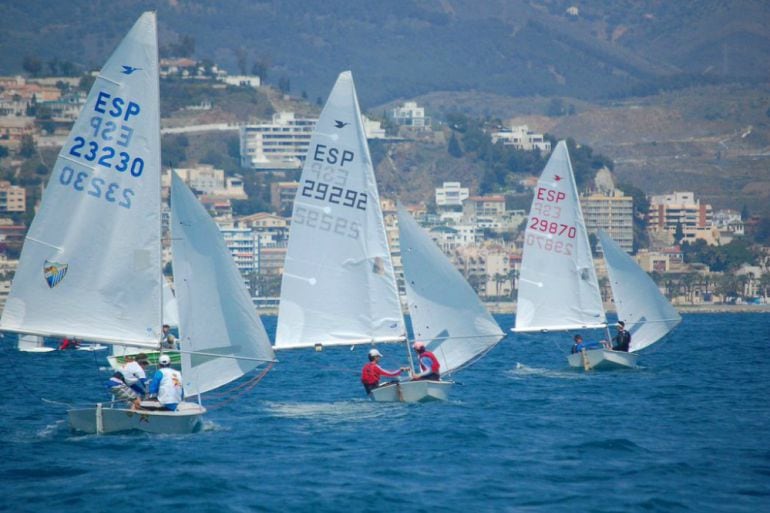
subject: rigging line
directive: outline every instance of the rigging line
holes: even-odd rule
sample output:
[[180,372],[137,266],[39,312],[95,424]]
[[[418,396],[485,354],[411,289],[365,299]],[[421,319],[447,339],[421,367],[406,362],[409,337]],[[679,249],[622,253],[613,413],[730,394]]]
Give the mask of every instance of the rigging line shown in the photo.
[[272,367],[274,363],[270,363],[261,373],[253,378],[247,382],[248,388],[244,390],[239,394],[234,394],[228,399],[221,402],[215,404],[207,408],[209,411],[218,409],[236,400],[244,395],[252,389],[265,377]]
[[[220,392],[209,393],[209,397],[215,397],[213,398],[230,396],[233,392],[241,389],[249,385],[254,378],[250,378],[250,379],[243,381],[236,385],[227,388],[226,390],[220,389]],[[274,365],[271,362],[270,366]],[[268,371],[270,370],[268,366]]]

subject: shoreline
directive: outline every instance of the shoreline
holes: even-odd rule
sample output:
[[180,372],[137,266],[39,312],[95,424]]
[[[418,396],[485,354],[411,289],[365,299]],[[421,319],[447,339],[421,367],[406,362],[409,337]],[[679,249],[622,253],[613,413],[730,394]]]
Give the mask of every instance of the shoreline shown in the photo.
[[[770,304],[762,304],[758,305],[748,304],[700,304],[696,305],[674,305],[674,308],[680,313],[766,313],[770,314]],[[516,311],[516,303],[512,302],[496,302],[492,303],[483,303],[492,314],[514,314]],[[277,316],[278,312],[278,308],[265,308],[256,310],[258,314],[263,315]],[[605,312],[615,314],[614,304],[605,305]],[[403,313],[408,314],[406,308]]]

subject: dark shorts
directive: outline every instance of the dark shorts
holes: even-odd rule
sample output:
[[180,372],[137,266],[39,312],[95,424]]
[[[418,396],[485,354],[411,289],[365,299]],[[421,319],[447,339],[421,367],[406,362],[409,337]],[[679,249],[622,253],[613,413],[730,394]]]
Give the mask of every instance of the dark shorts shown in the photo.
[[416,380],[423,380],[440,381],[440,375],[436,373],[432,373],[425,376],[417,378],[414,379]]

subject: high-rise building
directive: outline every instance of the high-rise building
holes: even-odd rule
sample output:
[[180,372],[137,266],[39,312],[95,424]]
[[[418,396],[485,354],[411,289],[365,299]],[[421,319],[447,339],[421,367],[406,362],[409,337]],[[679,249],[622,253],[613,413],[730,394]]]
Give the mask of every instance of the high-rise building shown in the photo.
[[588,233],[595,233],[599,230],[606,232],[627,253],[633,252],[633,197],[624,195],[619,189],[603,192],[594,192],[588,195],[581,196],[580,201]]
[[648,218],[648,229],[664,231],[675,235],[678,225],[682,230],[685,240],[691,242],[701,238],[712,244],[714,237],[713,213],[711,205],[702,203],[696,199],[693,192],[674,192],[670,194],[651,196]]
[[304,160],[317,119],[297,118],[293,112],[281,112],[273,115],[272,123],[240,127],[240,145],[241,167],[251,169],[296,169],[300,168]]

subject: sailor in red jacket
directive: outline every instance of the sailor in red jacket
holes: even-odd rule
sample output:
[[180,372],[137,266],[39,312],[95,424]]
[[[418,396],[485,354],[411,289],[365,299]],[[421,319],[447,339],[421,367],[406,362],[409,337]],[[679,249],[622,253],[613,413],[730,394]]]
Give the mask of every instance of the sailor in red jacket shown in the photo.
[[391,377],[397,377],[407,368],[402,368],[396,371],[388,371],[379,366],[378,362],[382,358],[382,354],[376,349],[371,349],[368,354],[369,362],[363,367],[362,371],[361,380],[367,394],[380,385],[379,381],[382,376]]
[[412,374],[412,380],[429,380],[440,381],[440,364],[433,352],[427,351],[424,343],[418,341],[413,344],[413,348],[417,354],[420,370],[420,374]]

